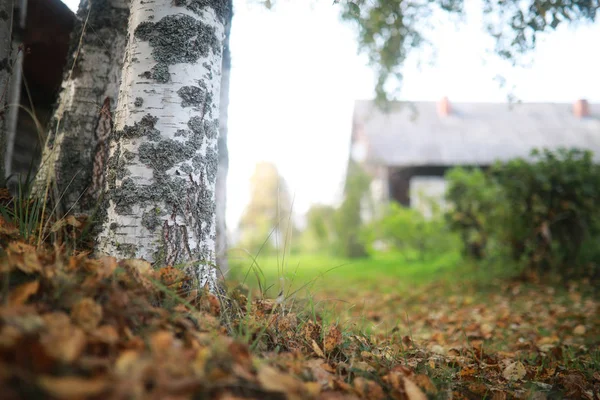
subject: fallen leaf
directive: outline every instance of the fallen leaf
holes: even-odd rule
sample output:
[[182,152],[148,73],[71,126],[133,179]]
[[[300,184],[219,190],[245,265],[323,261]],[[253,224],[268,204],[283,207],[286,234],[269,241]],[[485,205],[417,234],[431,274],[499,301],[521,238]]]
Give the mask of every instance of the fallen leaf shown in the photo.
[[318,356],[322,358],[325,358],[325,355],[315,340],[312,340],[312,344],[311,342],[312,348],[317,355]]
[[61,377],[43,376],[38,379],[38,383],[42,389],[52,396],[61,399],[79,399],[99,395],[109,387],[110,381],[105,378],[98,378],[88,379],[77,377]]
[[168,331],[163,330],[153,333],[150,338],[150,348],[154,353],[163,355],[168,353],[171,349],[174,342],[174,338],[172,333]]
[[472,376],[476,373],[476,369],[474,368],[468,367],[464,367],[460,372],[460,376],[463,377],[467,377]]
[[302,335],[308,344],[312,341],[310,340],[318,341],[320,337],[321,330],[319,325],[315,324],[312,320],[308,320],[303,326],[302,331]]
[[139,352],[134,350],[124,350],[119,356],[115,363],[114,372],[119,376],[128,376],[131,372],[139,362],[141,356]]
[[353,383],[355,389],[357,393],[361,398],[371,400],[375,400],[384,399],[386,396],[381,386],[375,382],[361,377],[357,377]]
[[71,226],[75,228],[79,228],[83,225],[82,224],[74,215],[69,215],[65,218],[62,218],[58,221],[50,228],[50,232],[56,232],[60,230],[64,227],[67,226]]
[[96,340],[97,342],[111,345],[116,344],[119,340],[119,335],[115,327],[111,325],[102,325],[93,331],[89,332],[92,338]]
[[429,393],[433,394],[437,393],[437,389],[431,380],[427,375],[420,374],[416,375],[415,375],[413,379],[416,384],[422,389]]
[[91,298],[83,298],[71,309],[71,317],[74,323],[89,332],[97,328],[102,319],[103,315],[102,307]]
[[305,388],[303,382],[288,374],[281,373],[269,366],[263,366],[258,373],[258,380],[265,390],[280,392],[288,394],[288,398],[300,398],[298,395],[304,392]]
[[65,313],[59,312],[44,314],[43,319],[47,330],[41,334],[39,340],[43,347],[46,354],[54,359],[66,363],[70,363],[76,360],[82,353],[85,348],[87,341],[86,336],[83,330],[71,324],[69,317]]
[[8,304],[11,306],[18,306],[24,304],[32,295],[36,294],[38,290],[40,285],[38,280],[34,280],[20,285],[10,292],[8,299]]
[[580,324],[575,327],[572,334],[580,336],[585,334],[586,332],[586,328],[585,326]]
[[331,353],[335,348],[341,344],[342,340],[342,335],[337,325],[332,325],[329,329],[323,341],[324,349],[326,353]]
[[109,277],[113,274],[117,267],[117,261],[115,257],[107,256],[103,256],[97,260],[98,266],[95,271],[100,279]]
[[405,377],[404,380],[404,387],[407,399],[408,400],[427,400],[427,397],[416,384],[409,379]]
[[508,365],[503,371],[502,376],[507,380],[511,381],[515,381],[523,379],[526,375],[526,371],[524,366],[519,360]]
[[[323,388],[328,388],[332,386],[333,376],[334,376],[330,369],[329,365],[325,363],[319,359],[313,359],[306,361],[305,366],[307,366],[311,374],[313,379]],[[335,370],[332,371],[335,372]]]

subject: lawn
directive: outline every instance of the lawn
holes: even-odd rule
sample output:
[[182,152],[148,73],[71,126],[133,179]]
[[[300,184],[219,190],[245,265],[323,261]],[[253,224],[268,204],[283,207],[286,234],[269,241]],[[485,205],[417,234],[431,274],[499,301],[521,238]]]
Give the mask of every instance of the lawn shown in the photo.
[[344,292],[350,288],[357,289],[385,291],[385,292],[396,291],[417,285],[422,285],[434,280],[451,279],[456,276],[457,271],[467,271],[471,269],[465,266],[458,253],[449,253],[420,260],[416,259],[408,261],[400,254],[378,254],[368,258],[348,259],[323,255],[307,254],[275,255],[255,257],[233,249],[230,253],[230,271],[227,278],[234,281],[242,282],[250,287],[268,289],[267,295],[275,296],[281,291],[282,280],[287,295],[296,292],[301,295],[305,295],[307,290],[319,292],[324,289]]

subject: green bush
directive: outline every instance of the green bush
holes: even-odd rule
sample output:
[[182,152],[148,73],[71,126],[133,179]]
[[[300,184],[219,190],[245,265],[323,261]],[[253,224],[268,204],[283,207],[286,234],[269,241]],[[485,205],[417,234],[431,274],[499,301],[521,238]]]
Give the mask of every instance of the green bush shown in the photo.
[[454,168],[445,175],[449,185],[446,192],[446,199],[451,206],[446,214],[446,219],[451,230],[458,232],[462,240],[464,253],[468,256],[479,260],[486,257],[491,237],[494,230],[498,233],[497,222],[501,220],[501,215],[504,208],[503,192],[497,183],[489,179],[485,172],[480,169],[474,169]]
[[600,207],[595,201],[600,195],[600,167],[594,163],[591,152],[577,149],[560,149],[556,151],[542,150],[532,151],[530,160],[520,158],[494,165],[487,174],[479,170],[454,169],[447,174],[449,185],[447,199],[452,205],[446,216],[452,229],[460,234],[465,249],[470,255],[480,259],[489,256],[491,248],[509,253],[515,261],[523,262],[530,270],[542,273],[554,271],[564,276],[598,274],[600,262]]
[[362,232],[362,237],[370,251],[376,251],[382,248],[401,252],[407,261],[416,259],[423,261],[436,256],[449,250],[457,245],[454,235],[448,231],[446,223],[438,212],[431,219],[427,219],[417,210],[404,207],[396,203],[390,203],[381,218],[374,221],[365,226]]
[[581,266],[575,265],[580,259],[583,244],[598,234],[600,211],[600,205],[596,204],[596,199],[600,198],[600,167],[594,163],[591,152],[577,149],[560,149],[555,152],[544,150],[531,152],[532,161],[516,159],[506,163],[496,165],[492,170],[492,177],[502,188],[510,212],[505,220],[514,258],[526,260],[530,266],[542,271],[561,269],[561,273],[578,273]]

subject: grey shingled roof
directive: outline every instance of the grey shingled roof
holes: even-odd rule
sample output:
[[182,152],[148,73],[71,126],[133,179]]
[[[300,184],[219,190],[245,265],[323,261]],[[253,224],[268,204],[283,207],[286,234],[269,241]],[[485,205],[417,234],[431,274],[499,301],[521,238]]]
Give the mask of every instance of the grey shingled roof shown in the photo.
[[451,99],[452,114],[445,117],[437,115],[437,102],[418,102],[394,103],[392,112],[385,114],[378,110],[371,101],[356,101],[354,110],[353,139],[363,134],[368,144],[368,162],[392,166],[451,165],[487,165],[497,160],[505,160],[519,156],[527,157],[532,148],[580,147],[592,150],[600,161],[600,104],[589,104],[590,117],[580,118],[573,115],[573,106],[569,103],[521,103],[510,105],[506,103],[453,103]]

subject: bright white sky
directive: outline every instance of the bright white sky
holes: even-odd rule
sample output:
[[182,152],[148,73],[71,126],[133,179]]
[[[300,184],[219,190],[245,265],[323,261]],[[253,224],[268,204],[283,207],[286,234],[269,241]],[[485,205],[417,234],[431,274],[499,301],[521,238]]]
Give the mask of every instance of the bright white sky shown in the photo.
[[[230,159],[227,218],[230,229],[234,230],[249,198],[249,179],[256,163],[262,160],[274,162],[288,183],[295,198],[295,211],[303,214],[313,202],[332,203],[339,197],[348,155],[353,103],[355,99],[373,98],[373,75],[364,57],[358,55],[353,28],[339,21],[339,8],[330,0],[280,0],[272,11],[246,0],[234,0],[234,16],[231,37],[232,65],[229,116],[229,143]],[[592,102],[600,102],[600,54],[597,50],[600,37],[600,24],[562,29],[543,38],[533,56],[534,62],[529,69],[513,69],[488,54],[493,43],[483,32],[477,2],[471,0],[467,23],[457,26],[446,20],[440,20],[430,38],[438,54],[433,64],[424,64],[418,69],[416,58],[406,64],[402,98],[408,100],[435,100],[447,95],[451,101],[506,101],[507,89],[501,89],[494,78],[498,73],[504,76],[518,98],[523,101],[544,101],[571,102],[579,98],[586,98]],[[77,8],[78,0],[64,0],[73,9]]]

